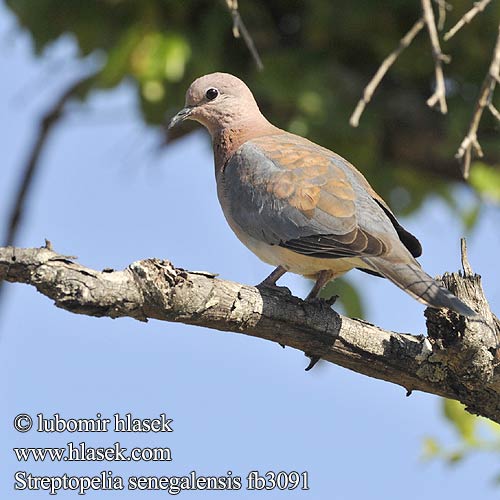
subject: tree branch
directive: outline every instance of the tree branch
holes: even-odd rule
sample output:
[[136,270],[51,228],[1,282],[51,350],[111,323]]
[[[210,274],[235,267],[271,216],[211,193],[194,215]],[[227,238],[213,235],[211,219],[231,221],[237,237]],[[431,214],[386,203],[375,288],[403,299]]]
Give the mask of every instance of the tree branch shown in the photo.
[[427,101],[428,106],[432,108],[438,103],[441,114],[447,114],[446,91],[444,76],[442,66],[443,62],[449,62],[449,57],[443,54],[440,46],[438,32],[436,27],[434,14],[431,2],[430,0],[421,0],[423,15],[431,43],[435,69],[435,90],[432,96]]
[[485,108],[488,108],[495,118],[499,118],[498,112],[491,102],[495,89],[496,85],[500,80],[500,26],[499,24],[497,38],[492,58],[488,72],[483,81],[475,107],[472,119],[468,131],[461,144],[455,156],[458,159],[462,161],[462,171],[464,179],[468,179],[470,171],[470,166],[473,152],[479,157],[483,157],[483,152],[477,137],[480,122]]
[[[35,140],[29,153],[25,164],[22,169],[21,179],[8,217],[7,229],[3,241],[3,246],[9,246],[15,243],[17,235],[24,213],[27,198],[34,180],[38,172],[40,163],[39,160],[42,152],[52,131],[59,121],[63,114],[64,108],[67,103],[83,86],[88,85],[95,76],[96,72],[79,78],[73,82],[61,93],[53,104],[41,118]],[[0,300],[2,296],[3,284],[0,280]]]
[[400,41],[398,46],[394,51],[390,53],[382,63],[375,74],[365,88],[363,94],[350,118],[349,122],[351,126],[356,127],[359,125],[359,120],[366,106],[370,101],[377,87],[387,72],[394,63],[404,49],[410,45],[417,34],[421,31],[424,26],[424,18],[419,18],[407,33],[403,37]]
[[239,12],[238,7],[238,0],[225,0],[227,7],[231,14],[233,21],[233,34],[234,38],[238,38],[242,37],[256,64],[259,70],[263,70],[264,68],[262,61],[256,48],[254,42],[243,21]]
[[53,104],[41,118],[40,121],[37,135],[22,171],[21,179],[10,213],[8,220],[7,230],[3,240],[3,246],[9,246],[14,244],[20,222],[21,222],[25,206],[25,203],[39,164],[39,159],[50,133],[61,117],[65,106],[69,99],[96,75],[92,74],[79,78],[73,82],[61,93]]
[[447,0],[435,0],[435,2],[438,6],[438,21],[437,26],[439,31],[443,31],[444,25],[446,21],[446,15],[447,11],[451,10],[452,6],[445,1]]
[[500,374],[496,362],[497,335],[500,330],[498,321],[492,314],[482,291],[479,276],[447,275],[448,283],[460,298],[476,308],[485,320],[466,320],[452,312],[427,310],[429,338],[387,331],[363,321],[339,315],[324,303],[306,302],[291,295],[289,291],[266,288],[257,288],[219,279],[207,272],[190,272],[173,266],[168,260],[150,259],[135,262],[123,271],[89,269],[53,251],[50,245],[40,248],[26,249],[11,247],[0,248],[0,280],[29,284],[54,301],[56,306],[74,313],[92,316],[129,317],[146,322],[148,318],[204,326],[213,329],[245,334],[281,343],[363,374],[403,386],[409,395],[414,389],[462,401],[474,412],[500,422]]
[[447,41],[453,37],[464,25],[470,23],[476,15],[484,10],[491,0],[480,0],[482,1],[475,2],[473,7],[461,17],[461,18],[444,36],[444,40]]

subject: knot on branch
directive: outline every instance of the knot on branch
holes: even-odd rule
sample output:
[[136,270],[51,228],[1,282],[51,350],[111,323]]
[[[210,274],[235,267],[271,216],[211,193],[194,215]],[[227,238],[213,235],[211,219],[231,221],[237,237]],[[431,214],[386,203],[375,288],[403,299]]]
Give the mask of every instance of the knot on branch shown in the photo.
[[142,293],[145,306],[152,304],[166,311],[172,308],[172,297],[175,286],[185,279],[181,274],[179,269],[176,269],[170,261],[153,258],[139,261],[132,263],[128,269],[132,274]]
[[463,273],[446,273],[441,279],[443,285],[464,302],[470,306],[480,314],[479,318],[467,319],[450,310],[441,310],[427,309],[425,313],[427,319],[428,337],[433,346],[433,353],[429,362],[438,363],[443,371],[442,375],[459,394],[465,391],[476,390],[492,383],[494,379],[498,346],[498,339],[495,322],[482,288],[480,276],[473,273],[466,255],[465,243],[462,242],[462,255]]

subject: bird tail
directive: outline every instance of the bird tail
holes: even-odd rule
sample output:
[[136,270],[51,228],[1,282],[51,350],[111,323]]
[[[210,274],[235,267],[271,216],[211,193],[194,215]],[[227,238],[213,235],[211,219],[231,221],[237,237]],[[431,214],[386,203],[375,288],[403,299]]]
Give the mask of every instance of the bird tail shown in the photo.
[[393,263],[376,259],[365,259],[371,268],[375,270],[390,280],[399,287],[420,302],[428,306],[435,308],[448,308],[464,316],[471,317],[477,316],[477,313],[465,304],[448,290],[438,285],[435,280],[424,271],[416,261],[413,263]]

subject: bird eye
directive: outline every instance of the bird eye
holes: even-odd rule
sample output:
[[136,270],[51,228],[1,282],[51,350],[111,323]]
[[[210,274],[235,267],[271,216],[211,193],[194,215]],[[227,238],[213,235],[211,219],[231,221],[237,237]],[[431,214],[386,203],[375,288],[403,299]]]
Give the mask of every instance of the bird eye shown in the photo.
[[219,91],[215,88],[210,88],[206,91],[205,96],[208,100],[213,100],[219,95]]

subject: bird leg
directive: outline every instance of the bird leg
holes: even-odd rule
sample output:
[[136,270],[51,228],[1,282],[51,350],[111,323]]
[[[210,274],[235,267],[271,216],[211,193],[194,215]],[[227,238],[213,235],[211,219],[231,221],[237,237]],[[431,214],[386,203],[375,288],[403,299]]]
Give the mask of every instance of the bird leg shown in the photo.
[[[278,266],[272,271],[268,277],[261,282],[258,286],[272,287],[279,289],[285,289],[289,293],[291,292],[285,287],[278,287],[276,284],[277,280],[283,276],[287,271],[284,267]],[[284,344],[278,343],[282,348],[286,348]]]
[[282,277],[287,271],[284,267],[280,266],[277,267],[277,268],[272,271],[268,277],[261,282],[258,286],[277,287],[276,283],[278,279]]
[[316,281],[312,289],[306,298],[306,300],[311,300],[317,298],[322,288],[331,280],[334,275],[332,271],[328,270],[323,270],[318,273]]
[[[277,288],[285,288],[290,293],[286,287],[278,287],[276,284],[277,280],[284,275],[288,271],[284,267],[279,266],[273,270],[268,277],[261,282],[258,286],[261,286]],[[282,348],[286,348],[284,344],[278,343]]]
[[[331,270],[324,270],[319,272],[317,276],[316,281],[312,289],[306,298],[306,301],[309,301],[317,299],[320,292],[325,285],[333,278],[334,274]],[[308,355],[310,358],[310,362],[305,371],[311,370],[320,359],[320,356],[314,355]]]

